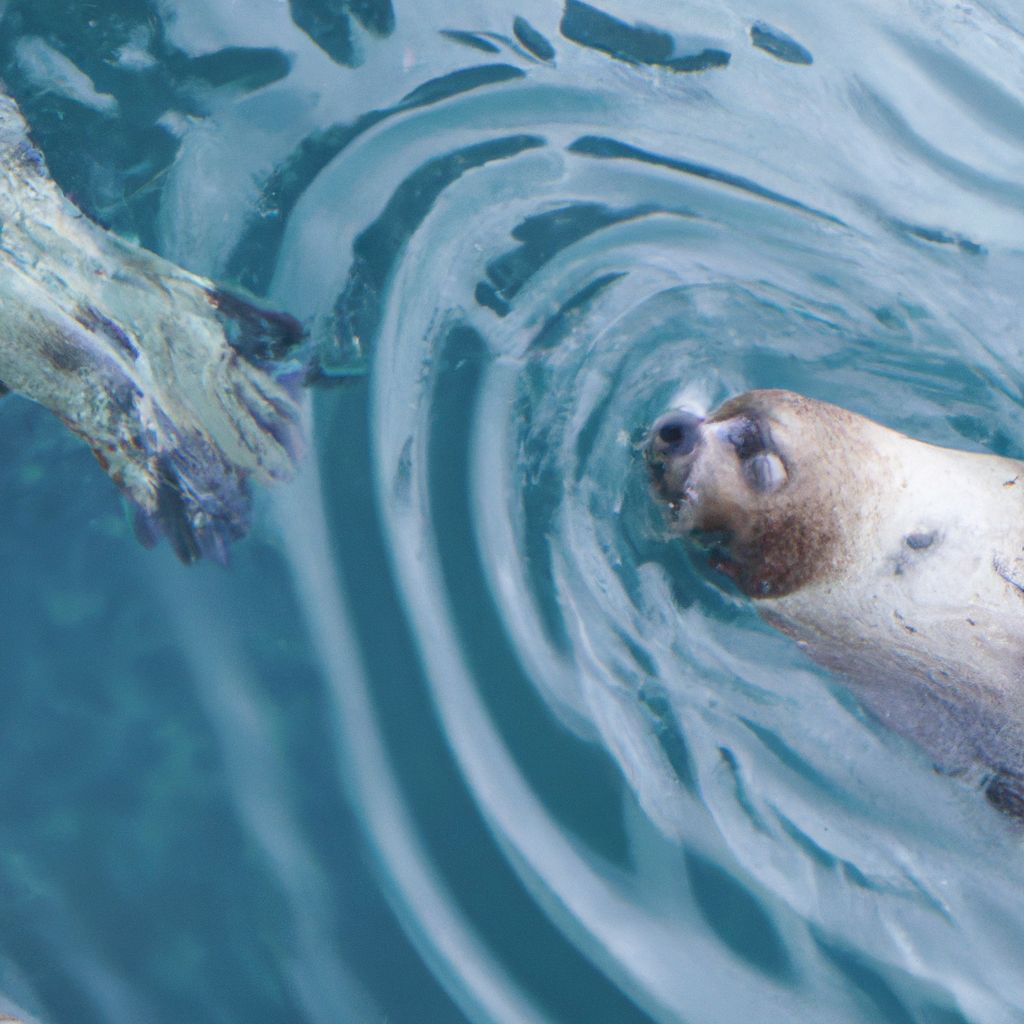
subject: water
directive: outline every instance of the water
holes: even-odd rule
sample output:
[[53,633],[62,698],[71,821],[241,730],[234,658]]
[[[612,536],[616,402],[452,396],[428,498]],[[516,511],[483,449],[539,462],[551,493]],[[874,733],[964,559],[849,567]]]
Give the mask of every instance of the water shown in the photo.
[[229,572],[136,547],[114,491],[82,446],[38,410],[11,396],[0,403],[2,694],[0,780],[0,992],[36,1021],[585,1022],[885,1021],[949,1024],[1024,1020],[1024,865],[1018,836],[984,804],[974,781],[940,778],[920,753],[865,718],[848,696],[672,540],[648,497],[638,448],[646,425],[677,398],[710,405],[749,386],[782,386],[841,403],[929,441],[1022,456],[1022,17],[1011,4],[855,0],[827,11],[811,1],[449,3],[185,0],[9,0],[0,6],[0,64],[62,186],[99,220],[196,270],[246,285],[311,324],[327,379],[308,408],[311,451],[296,485],[262,497],[255,534],[236,549]]

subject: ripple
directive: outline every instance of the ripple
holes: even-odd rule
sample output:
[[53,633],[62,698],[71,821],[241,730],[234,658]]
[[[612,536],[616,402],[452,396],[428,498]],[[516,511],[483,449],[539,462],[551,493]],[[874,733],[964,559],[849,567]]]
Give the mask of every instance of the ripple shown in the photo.
[[[824,27],[811,3],[787,4],[786,33],[775,27],[779,6],[616,4],[449,5],[441,11],[363,4],[302,0],[221,38],[198,8],[170,24],[176,62],[211,87],[202,103],[160,65],[150,106],[203,117],[146,172],[160,177],[162,248],[222,270],[310,323],[320,358],[315,457],[295,490],[275,498],[286,559],[338,732],[337,765],[388,899],[422,956],[463,1011],[479,1020],[570,1019],[582,1003],[594,1022],[760,1019],[767,1004],[784,1020],[1008,1020],[1024,1003],[1020,851],[969,780],[938,777],[922,755],[867,719],[844,689],[764,624],[698,553],[673,538],[649,493],[641,449],[650,423],[673,404],[704,410],[749,387],[787,387],[843,404],[932,442],[1023,455],[1020,209],[1016,35],[981,9],[919,11],[910,4],[849,3]],[[202,680],[222,684],[204,706],[227,750],[245,824],[284,880],[311,961],[330,925],[300,894],[333,884],[300,846],[287,846],[257,814],[261,792],[284,833],[299,830],[287,790],[270,770],[247,782],[239,768],[265,733],[233,643],[200,622]],[[127,66],[105,79],[99,58],[82,63],[123,110],[139,80]],[[300,987],[321,976],[349,986],[328,959],[293,973]],[[77,139],[83,160],[101,161],[103,140]],[[148,138],[138,138],[117,160],[134,168]],[[144,211],[132,196],[119,224],[126,231]],[[31,100],[63,118],[69,97]],[[234,735],[228,699],[249,725]]]
[[[869,724],[694,557],[669,538],[649,500],[638,448],[648,422],[674,401],[705,407],[749,386],[783,386],[834,399],[935,440],[964,443],[972,416],[1012,433],[1021,418],[1013,400],[994,390],[993,330],[983,309],[965,316],[975,261],[991,249],[984,233],[913,217],[902,193],[878,186],[869,166],[834,170],[829,147],[849,143],[826,132],[811,144],[800,121],[752,100],[743,119],[715,107],[717,85],[703,79],[709,100],[672,113],[677,96],[647,96],[640,117],[627,78],[604,98],[599,131],[569,133],[548,115],[566,81],[549,78],[548,104],[522,108],[535,143],[415,194],[422,200],[386,274],[372,280],[381,316],[359,334],[370,354],[377,487],[389,545],[449,742],[489,824],[535,883],[569,913],[554,915],[583,948],[617,949],[607,970],[634,993],[645,961],[643,992],[685,1017],[697,1005],[660,972],[656,936],[687,917],[637,924],[631,954],[613,943],[603,897],[573,895],[584,877],[633,904],[671,870],[660,854],[644,866],[623,852],[653,842],[635,822],[625,841],[595,826],[616,816],[614,776],[573,750],[570,733],[597,745],[617,767],[647,825],[683,849],[698,919],[727,957],[702,961],[716,990],[764,991],[765,978],[815,991],[825,958],[847,981],[830,1012],[854,1020],[863,1004],[905,1007],[915,984],[925,985],[934,1006],[986,1006],[994,981],[924,938],[949,895],[926,866],[907,876],[891,845],[943,863],[945,841],[975,797],[934,777],[918,755]],[[676,36],[659,28],[635,28],[583,4],[570,3],[560,25],[563,39],[626,63],[667,71]],[[894,140],[845,100],[816,124],[867,133],[860,144],[891,149]],[[753,141],[730,134],[741,124],[800,160],[750,162]],[[1000,202],[999,183],[979,168],[948,181]],[[838,938],[826,947],[789,942],[800,917]],[[568,732],[560,739],[535,726],[537,693]],[[807,64],[810,54],[778,33],[772,55]],[[579,844],[568,862],[547,847],[553,827]],[[570,768],[560,797],[546,749],[560,749]],[[814,67],[855,84],[858,62],[852,54],[845,70],[816,59]],[[497,86],[506,94],[528,89],[536,70]],[[979,939],[961,900],[949,920]],[[714,80],[736,105],[727,77],[749,73],[731,65]],[[892,925],[883,940],[866,923],[876,911]],[[937,164],[918,148],[914,166],[927,177]],[[867,951],[894,972],[869,975]],[[558,66],[576,89],[583,72]]]

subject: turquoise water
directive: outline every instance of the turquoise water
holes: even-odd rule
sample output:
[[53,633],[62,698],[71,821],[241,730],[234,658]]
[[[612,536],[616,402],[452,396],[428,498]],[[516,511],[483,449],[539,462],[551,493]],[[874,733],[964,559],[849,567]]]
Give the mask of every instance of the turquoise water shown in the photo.
[[938,777],[921,754],[865,718],[846,694],[671,539],[647,495],[639,448],[646,425],[676,398],[710,405],[750,386],[794,387],[937,442],[1022,456],[1022,17],[1011,4],[852,0],[836,9],[806,0],[408,3],[383,0],[0,1],[0,69],[62,186],[96,219],[193,269],[255,290],[310,325],[327,384],[309,396],[309,452],[296,484],[262,495],[254,535],[236,547],[229,571],[137,546],[116,493],[83,446],[39,410],[12,396],[0,401],[0,623],[0,830],[0,1006],[44,1022],[596,1022],[877,1021],[946,1024],[1024,1020],[1024,853],[971,781]]

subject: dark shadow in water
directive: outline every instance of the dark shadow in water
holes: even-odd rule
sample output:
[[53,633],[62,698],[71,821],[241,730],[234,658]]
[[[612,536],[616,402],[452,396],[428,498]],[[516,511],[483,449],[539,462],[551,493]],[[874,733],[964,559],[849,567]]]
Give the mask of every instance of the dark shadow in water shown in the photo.
[[564,37],[578,44],[631,64],[642,64],[678,72],[696,72],[727,66],[731,55],[725,50],[707,48],[691,55],[676,55],[676,41],[671,34],[643,24],[631,25],[579,0],[567,0],[560,28]]
[[956,247],[962,252],[969,255],[983,255],[986,251],[984,246],[969,239],[962,235],[941,229],[918,225],[902,221],[895,220],[891,222],[894,228],[919,240],[939,245]]
[[531,25],[524,17],[517,16],[514,22],[513,31],[516,39],[527,51],[537,58],[543,61],[552,61],[556,55],[555,49],[545,36]]
[[892,31],[891,35],[938,88],[954,97],[957,104],[968,109],[973,120],[987,125],[1017,148],[1024,137],[1024,104],[1019,93],[1012,93],[959,56],[951,49],[947,50],[900,32]]
[[830,964],[838,971],[855,990],[861,993],[872,1012],[872,1016],[889,1024],[916,1024],[917,1019],[899,997],[893,987],[868,959],[858,952],[834,943],[827,939],[816,929],[812,928],[812,937],[816,945]]
[[[672,708],[659,683],[656,682],[641,689],[637,697],[647,713],[655,737],[678,782],[692,795],[700,796],[700,788],[690,751]],[[630,642],[630,647],[641,666],[647,657],[637,645]],[[648,662],[647,673],[652,680],[657,680],[657,673],[654,666]]]
[[849,861],[838,857],[824,848],[802,829],[782,813],[776,810],[775,815],[784,831],[811,859],[824,869],[830,871],[839,871],[852,884],[860,888],[877,891],[877,889],[856,865]]
[[772,731],[747,718],[741,716],[740,721],[764,746],[782,764],[801,778],[811,783],[816,790],[836,796],[842,795],[836,783],[813,766]]
[[313,42],[339,64],[354,66],[361,62],[362,56],[353,31],[353,21],[375,36],[388,36],[395,28],[395,16],[390,0],[289,0],[290,13],[295,24],[307,34]]
[[471,32],[459,30],[443,30],[439,33],[444,37],[467,47],[487,53],[501,53],[501,48],[492,41],[481,35]]
[[[530,343],[530,350],[548,350],[556,348],[572,331],[575,326],[583,321],[593,301],[609,287],[626,276],[626,272],[611,272],[594,279],[572,296],[546,321]],[[578,466],[586,461],[586,452],[596,439],[597,433],[604,421],[603,413],[612,400],[610,395],[605,404],[590,419],[587,426],[581,431],[577,447],[578,455],[577,462]]]
[[762,186],[750,179],[695,162],[670,158],[603,136],[583,136],[568,146],[569,151],[585,156],[606,159],[629,159],[677,171],[729,186],[770,201],[804,212],[832,223],[842,225],[842,221],[830,214]]
[[752,801],[747,791],[747,784],[739,762],[733,752],[728,747],[719,747],[719,752],[725,766],[733,780],[736,800],[747,816],[753,827],[763,834],[768,832],[768,826]]
[[812,65],[814,56],[807,49],[790,36],[762,22],[757,22],[750,29],[751,42],[754,47],[762,50],[781,61],[788,63],[800,65]]
[[512,231],[512,238],[522,244],[493,259],[486,265],[487,280],[477,284],[475,295],[478,302],[504,317],[510,311],[512,300],[535,273],[560,252],[576,242],[609,226],[661,212],[689,215],[689,211],[667,210],[651,205],[644,205],[622,209],[615,209],[600,203],[582,201],[528,217]]
[[750,889],[718,864],[693,851],[685,851],[685,866],[692,893],[705,923],[730,950],[747,963],[782,984],[793,985],[799,980],[781,936],[773,923],[772,915]]
[[184,73],[213,87],[230,85],[247,92],[256,90],[285,77],[291,69],[291,59],[278,49],[257,49],[245,47],[228,47],[217,51],[189,59],[187,65],[181,69]]

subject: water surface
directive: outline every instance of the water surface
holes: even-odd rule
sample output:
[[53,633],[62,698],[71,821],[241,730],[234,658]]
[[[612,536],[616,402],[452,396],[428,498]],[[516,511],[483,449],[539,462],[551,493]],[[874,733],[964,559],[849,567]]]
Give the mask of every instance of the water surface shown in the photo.
[[327,384],[309,399],[310,453],[294,486],[263,496],[255,534],[236,548],[230,569],[188,568],[134,544],[116,493],[82,446],[38,410],[11,396],[0,403],[3,757],[0,761],[0,991],[36,1021],[591,1022],[879,1021],[953,1024],[1024,1019],[1024,869],[1019,842],[968,781],[939,777],[920,753],[866,719],[842,688],[770,629],[667,532],[647,493],[639,447],[647,424],[674,401],[710,405],[748,387],[792,387],[935,442],[1022,456],[1022,26],[1012,4],[941,5],[855,0],[827,12],[811,1],[450,3],[186,0],[9,0],[0,6],[0,73],[19,100],[60,184],[96,219],[193,269],[249,288],[309,323]]

